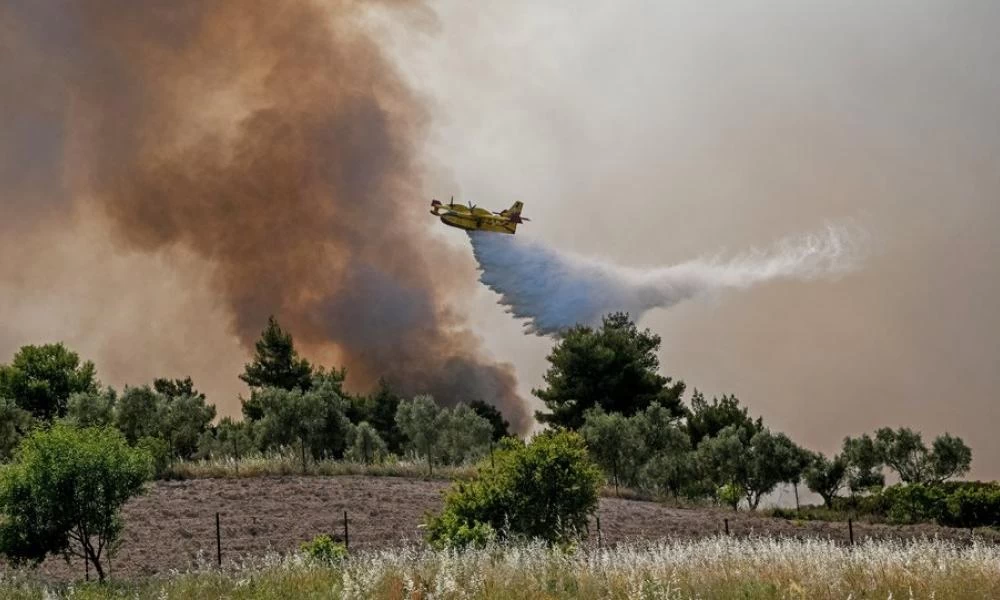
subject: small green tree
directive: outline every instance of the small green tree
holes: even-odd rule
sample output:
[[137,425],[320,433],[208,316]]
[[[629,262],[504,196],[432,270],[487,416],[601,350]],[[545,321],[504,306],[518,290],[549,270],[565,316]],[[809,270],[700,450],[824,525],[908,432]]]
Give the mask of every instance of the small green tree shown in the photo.
[[857,438],[845,437],[842,455],[847,465],[847,486],[852,494],[865,493],[884,486],[885,480],[882,470],[883,461],[874,441],[867,433]]
[[798,467],[796,456],[799,449],[783,434],[775,434],[766,428],[754,432],[732,425],[723,429],[717,436],[703,440],[698,449],[700,458],[714,476],[714,480],[719,486],[732,485],[741,490],[751,510],[756,510],[762,497],[775,489],[779,483],[790,481],[799,475],[795,472]]
[[259,422],[245,421],[235,421],[229,417],[224,417],[217,426],[211,427],[201,434],[199,438],[198,447],[196,458],[203,459],[219,457],[229,457],[238,459],[260,448],[258,437]]
[[895,430],[888,428],[880,428],[875,435],[875,452],[882,462],[897,473],[904,483],[924,483],[929,477],[929,458],[928,451],[921,438],[921,434],[908,428],[902,428]]
[[110,428],[77,429],[66,424],[58,423],[50,429],[38,429],[28,436],[17,451],[14,462],[0,473],[0,552],[15,565],[27,562],[38,564],[49,554],[75,555],[89,562],[103,582],[105,576],[101,558],[113,550],[122,530],[120,508],[131,498],[140,493],[151,472],[150,457],[143,451],[129,447],[120,433]]
[[804,448],[795,446],[790,451],[789,462],[787,466],[787,481],[793,485],[794,494],[797,512],[800,508],[799,493],[799,485],[804,479],[806,470],[813,464],[814,457],[814,453]]
[[203,395],[187,395],[186,393],[179,396],[167,397],[161,408],[161,424],[160,432],[161,436],[168,444],[172,456],[184,459],[191,459],[197,451],[199,440],[217,414],[214,405],[207,405]]
[[472,543],[481,543],[495,536],[505,539],[516,537],[543,540],[551,544],[567,542],[584,535],[589,517],[597,507],[599,486],[602,478],[599,468],[590,460],[584,440],[579,434],[565,431],[547,431],[537,436],[528,444],[514,438],[504,438],[494,454],[494,464],[485,461],[479,466],[476,477],[468,482],[456,482],[446,495],[444,510],[438,515],[429,517],[426,523],[429,541],[437,547],[460,546]]
[[313,438],[311,449],[315,457],[336,458],[342,458],[347,445],[347,438],[350,422],[346,415],[350,404],[342,387],[346,373],[343,369],[337,371],[325,372],[321,370],[314,376],[312,387],[308,394],[315,397],[315,401],[323,406],[323,417],[321,426]]
[[634,421],[618,413],[608,414],[598,407],[587,411],[580,432],[586,442],[588,449],[595,460],[604,470],[610,478],[618,495],[619,484],[633,485],[637,478],[642,462],[642,439]]
[[399,405],[403,398],[395,392],[386,380],[382,379],[376,392],[369,396],[367,404],[369,408],[366,419],[375,429],[385,442],[390,453],[401,454],[404,442],[404,437],[397,424],[396,417]]
[[117,400],[117,394],[113,389],[109,388],[101,392],[77,392],[70,396],[67,405],[66,420],[76,427],[101,427],[113,425],[115,421],[115,408]]
[[34,422],[29,412],[22,409],[12,400],[0,397],[0,462],[9,460],[23,437],[28,433]]
[[698,466],[696,452],[678,445],[675,450],[658,452],[646,461],[642,468],[640,475],[645,487],[663,494],[668,494],[674,498],[683,497],[693,498],[701,496],[712,489],[703,485],[703,478]]
[[348,450],[345,456],[350,460],[367,464],[381,462],[388,454],[387,446],[372,426],[366,422],[362,422],[357,425],[351,425],[348,430],[347,441]]
[[536,416],[540,422],[576,429],[582,426],[586,411],[599,406],[606,412],[631,416],[655,402],[679,416],[684,412],[680,399],[685,387],[683,382],[672,383],[671,378],[660,375],[657,353],[662,339],[649,330],[640,331],[626,313],[615,313],[605,317],[601,327],[576,326],[565,333],[547,357],[550,366],[544,377],[547,388],[533,390],[533,394],[544,402],[548,412],[538,411]]
[[761,417],[754,421],[749,415],[748,409],[740,405],[738,398],[734,395],[723,395],[721,399],[715,398],[709,403],[701,392],[696,389],[693,393],[691,401],[691,407],[687,416],[687,428],[693,447],[697,447],[703,439],[715,437],[724,429],[731,426],[750,432],[760,431],[764,427]]
[[497,441],[511,435],[509,428],[509,422],[505,419],[500,411],[496,407],[481,400],[475,400],[468,405],[476,414],[490,422],[492,429],[492,440]]
[[681,426],[678,418],[669,410],[655,401],[643,411],[632,417],[633,426],[643,445],[643,450],[647,457],[666,452],[672,453],[692,448],[689,436]]
[[433,472],[433,465],[443,427],[441,411],[430,395],[415,396],[411,401],[400,402],[397,409],[396,422],[406,441],[407,447],[426,457],[428,464],[429,472]]
[[142,437],[160,437],[162,429],[162,421],[165,405],[165,398],[157,393],[147,385],[139,387],[126,387],[117,403],[115,414],[115,424],[124,435],[130,444],[134,444]]
[[254,359],[246,365],[243,373],[239,377],[252,388],[274,387],[289,390],[299,389],[305,391],[311,388],[312,382],[313,368],[307,360],[299,357],[290,334],[283,331],[275,318],[271,315],[260,339],[256,342]]
[[304,473],[307,467],[307,448],[313,449],[319,442],[328,418],[328,407],[321,395],[296,389],[290,391],[280,388],[264,388],[256,393],[264,416],[260,421],[262,441],[267,447],[299,446]]
[[22,347],[14,357],[10,365],[0,365],[0,396],[14,400],[22,409],[26,410],[39,420],[47,421],[64,416],[69,397],[75,393],[92,393],[97,391],[98,385],[95,379],[95,368],[92,362],[81,362],[79,356],[65,347],[62,343],[37,346],[31,345]]
[[441,430],[439,446],[439,454],[445,463],[455,465],[476,460],[487,453],[493,433],[493,427],[488,420],[478,415],[472,408],[464,404],[460,404],[452,408],[442,410],[439,419]]
[[[749,479],[750,463],[748,449],[751,433],[735,425],[726,427],[715,436],[703,439],[697,449],[697,459],[701,469],[717,490],[728,490],[737,489],[742,496],[746,491],[745,482]],[[732,504],[728,495],[723,501],[726,504]]]
[[632,427],[639,437],[641,449],[635,460],[642,463],[639,477],[643,487],[676,497],[683,495],[691,498],[702,495],[705,491],[695,455],[687,431],[672,413],[657,403],[653,403],[643,412],[631,417]]
[[783,433],[774,434],[766,428],[754,434],[748,447],[749,456],[747,477],[743,486],[750,510],[756,510],[763,496],[773,491],[779,483],[786,482],[799,475],[793,471],[797,468],[795,445]]
[[875,435],[875,451],[881,461],[897,473],[903,483],[921,483],[936,484],[968,472],[972,459],[971,449],[959,438],[946,433],[935,438],[930,451],[923,442],[921,434],[908,428],[893,430],[889,428],[880,428]]
[[931,483],[940,483],[953,478],[965,475],[971,467],[972,451],[961,438],[945,433],[934,439],[929,459],[931,478]]
[[834,499],[845,484],[847,477],[848,464],[846,459],[841,455],[836,456],[832,459],[827,459],[823,454],[815,454],[811,463],[805,470],[804,477],[808,488],[821,496],[826,506],[832,508]]

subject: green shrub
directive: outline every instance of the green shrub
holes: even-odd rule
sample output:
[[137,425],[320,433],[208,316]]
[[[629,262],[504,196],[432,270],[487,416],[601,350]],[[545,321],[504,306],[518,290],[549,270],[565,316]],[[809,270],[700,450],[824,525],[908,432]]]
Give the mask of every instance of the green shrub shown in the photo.
[[498,539],[496,530],[489,524],[477,521],[470,522],[459,516],[457,512],[445,510],[439,517],[431,517],[429,541],[434,548],[438,550],[449,548],[481,548]]
[[329,535],[324,534],[314,537],[310,542],[301,543],[300,551],[313,560],[324,563],[331,564],[344,560],[348,554],[346,546],[343,543],[335,542]]
[[945,513],[946,492],[939,486],[931,486],[920,484],[896,485],[884,489],[881,494],[889,507],[886,515],[890,523],[901,524],[910,524],[922,522],[939,521]]
[[946,508],[940,521],[944,525],[969,528],[987,526],[1000,526],[1000,485],[991,484],[989,485],[966,485],[956,488],[946,499]]
[[743,493],[741,488],[734,484],[727,484],[720,487],[716,490],[716,496],[719,502],[736,510],[737,510],[739,503],[743,497]]
[[583,438],[573,431],[543,432],[528,444],[512,438],[504,439],[494,455],[492,464],[484,460],[472,481],[455,483],[445,496],[445,508],[440,515],[430,515],[426,523],[428,540],[436,547],[458,547],[482,543],[494,537],[501,539],[517,538],[540,539],[552,544],[560,544],[580,537],[586,529],[589,517],[597,507],[599,486],[602,480],[601,471],[589,458]]

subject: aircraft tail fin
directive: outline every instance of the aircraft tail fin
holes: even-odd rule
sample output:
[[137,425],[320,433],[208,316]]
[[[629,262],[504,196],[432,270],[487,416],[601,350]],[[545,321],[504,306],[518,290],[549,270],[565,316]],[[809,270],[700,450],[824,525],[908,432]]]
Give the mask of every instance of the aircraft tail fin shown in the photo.
[[520,217],[523,207],[523,203],[517,200],[510,208],[503,211],[500,214],[505,217],[513,224],[521,223],[529,220],[530,219]]

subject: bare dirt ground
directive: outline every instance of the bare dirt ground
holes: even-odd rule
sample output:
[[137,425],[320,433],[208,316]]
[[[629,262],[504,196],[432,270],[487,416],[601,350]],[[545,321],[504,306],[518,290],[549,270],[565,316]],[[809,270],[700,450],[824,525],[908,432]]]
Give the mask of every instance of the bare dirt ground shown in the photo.
[[[346,476],[342,477],[268,477],[235,479],[207,479],[154,483],[146,494],[131,501],[124,510],[125,528],[123,544],[112,561],[113,577],[139,577],[195,566],[199,560],[212,563],[216,560],[216,513],[220,514],[222,559],[225,564],[244,556],[289,551],[322,532],[343,536],[344,510],[348,513],[350,549],[375,549],[421,544],[422,532],[419,526],[426,512],[439,510],[447,482],[385,477]],[[680,509],[656,503],[602,497],[599,512],[602,543],[609,544],[628,539],[695,538],[720,534],[727,518],[731,535],[772,534],[789,536],[829,538],[846,543],[849,537],[846,523],[796,522],[719,509]],[[896,526],[854,523],[855,541],[870,537],[902,539],[925,536],[968,541],[970,532],[928,525]],[[61,559],[50,559],[41,566],[39,576],[48,579],[83,578],[83,562],[75,559],[69,566]],[[596,543],[596,522],[591,523],[591,543]]]

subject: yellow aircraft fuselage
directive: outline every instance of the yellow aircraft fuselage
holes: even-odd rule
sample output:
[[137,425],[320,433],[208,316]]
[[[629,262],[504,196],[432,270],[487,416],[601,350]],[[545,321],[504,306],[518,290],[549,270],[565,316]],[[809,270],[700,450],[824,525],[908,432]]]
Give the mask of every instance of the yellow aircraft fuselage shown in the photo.
[[453,203],[443,204],[435,199],[432,203],[431,214],[438,216],[443,223],[450,226],[467,230],[475,230],[509,234],[514,234],[519,223],[527,220],[519,216],[523,206],[522,202],[517,202],[509,209],[496,213],[473,206],[467,206]]

